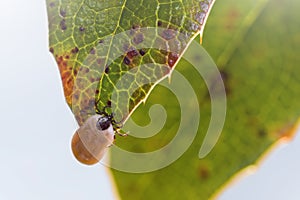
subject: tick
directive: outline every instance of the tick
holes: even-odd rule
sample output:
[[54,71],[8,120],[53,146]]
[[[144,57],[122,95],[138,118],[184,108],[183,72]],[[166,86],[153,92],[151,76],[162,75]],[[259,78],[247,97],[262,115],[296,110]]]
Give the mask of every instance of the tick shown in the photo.
[[87,165],[91,165],[95,164],[101,160],[107,151],[110,146],[112,146],[114,141],[116,137],[115,134],[122,136],[127,136],[127,133],[121,133],[120,129],[124,125],[120,122],[116,122],[114,118],[114,113],[109,114],[105,110],[110,106],[105,106],[103,110],[101,111],[96,108],[96,114],[88,118],[82,126],[77,130],[73,136],[72,141],[72,150],[75,157],[78,161],[82,163]]

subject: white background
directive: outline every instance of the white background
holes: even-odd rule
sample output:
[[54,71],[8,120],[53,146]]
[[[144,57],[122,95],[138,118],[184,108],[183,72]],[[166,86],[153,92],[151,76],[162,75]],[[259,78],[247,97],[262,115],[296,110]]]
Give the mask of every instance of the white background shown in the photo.
[[[0,5],[0,90],[1,94],[0,99],[0,200],[35,200],[70,199],[74,200],[87,199],[91,200],[102,199],[114,199],[111,185],[107,171],[103,166],[86,167],[77,163],[72,156],[70,150],[70,140],[77,126],[72,114],[67,106],[63,95],[61,83],[57,67],[52,56],[48,51],[48,33],[45,0],[1,0]],[[300,138],[296,137],[292,143],[276,149],[263,163],[255,174],[247,177],[236,183],[221,196],[221,200],[258,199],[299,199],[300,193],[299,189],[300,181]]]

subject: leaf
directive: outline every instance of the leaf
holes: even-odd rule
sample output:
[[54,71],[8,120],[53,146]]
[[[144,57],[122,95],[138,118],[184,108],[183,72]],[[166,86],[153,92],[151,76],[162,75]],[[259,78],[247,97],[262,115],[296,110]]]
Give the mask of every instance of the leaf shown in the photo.
[[[200,32],[213,2],[212,0],[201,0],[167,1],[105,0],[98,1],[94,0],[83,1],[79,0],[47,0],[47,5],[49,25],[49,32],[50,50],[56,59],[61,75],[66,100],[80,125],[97,110],[101,110],[107,105],[111,106],[117,121],[125,121],[133,111],[148,94],[157,82],[169,75],[188,43]],[[150,68],[141,68],[140,66],[151,63],[154,65]],[[157,29],[149,31],[152,26]],[[128,76],[122,79],[124,73]]]
[[[300,112],[299,93],[299,67],[300,59],[298,55],[300,51],[299,18],[299,1],[294,0],[280,1],[276,0],[270,1],[263,0],[245,1],[224,0],[216,2],[205,30],[203,44],[219,66],[226,87],[227,97],[227,116],[222,134],[213,150],[203,159],[198,159],[198,153],[210,120],[210,102],[205,84],[197,74],[192,66],[184,60],[179,61],[176,69],[183,74],[197,93],[201,115],[198,133],[192,144],[180,158],[165,168],[147,173],[135,174],[112,170],[120,195],[122,199],[206,199],[216,197],[224,187],[239,172],[249,166],[256,165],[264,153],[279,141],[292,139]],[[130,137],[126,138],[126,142],[117,140],[115,145],[129,152],[138,152],[142,153],[155,151],[170,143],[178,130],[181,113],[176,96],[169,91],[165,87],[157,86],[151,93],[145,105],[141,105],[132,116],[138,125],[152,126],[152,123],[160,123],[154,119],[166,114],[168,119],[158,134],[146,139]],[[112,148],[111,162],[122,162],[124,166],[135,165],[134,161],[129,163],[128,158],[120,157],[116,149]],[[149,107],[156,104],[164,106],[166,113],[158,111],[155,116]],[[136,125],[130,119],[126,125],[127,130],[135,130]],[[194,118],[188,118],[188,119],[192,125]],[[147,128],[139,130],[147,133]],[[149,116],[145,115],[150,110]]]

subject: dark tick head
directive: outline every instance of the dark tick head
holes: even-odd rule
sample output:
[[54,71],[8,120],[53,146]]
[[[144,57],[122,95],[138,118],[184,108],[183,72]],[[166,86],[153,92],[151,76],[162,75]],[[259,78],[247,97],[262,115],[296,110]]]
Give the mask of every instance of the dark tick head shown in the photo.
[[99,117],[99,118],[96,125],[99,130],[104,131],[102,130],[106,130],[110,127],[111,123],[111,119],[112,120],[110,115],[106,116],[103,116]]

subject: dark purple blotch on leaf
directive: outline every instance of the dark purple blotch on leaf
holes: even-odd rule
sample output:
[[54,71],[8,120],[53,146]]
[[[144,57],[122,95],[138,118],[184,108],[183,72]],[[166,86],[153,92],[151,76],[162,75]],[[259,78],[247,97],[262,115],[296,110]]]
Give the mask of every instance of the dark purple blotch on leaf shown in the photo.
[[127,53],[127,56],[130,58],[132,58],[138,55],[140,53],[136,52],[138,51],[134,49],[130,51]]
[[143,56],[147,53],[142,49],[140,49],[139,52],[141,56]]
[[144,35],[142,33],[138,33],[138,35],[137,33],[133,39],[133,41],[135,44],[139,44],[143,42],[144,40]]
[[110,70],[108,66],[105,68],[105,73],[108,74]]
[[66,22],[66,21],[64,18],[62,21],[61,19],[60,26],[61,30],[63,30],[63,31],[67,29]]
[[97,51],[93,48],[90,50],[90,54],[94,55],[96,52]]
[[162,32],[162,37],[166,40],[170,40],[174,38],[175,36],[175,31],[171,29],[167,29]]
[[50,47],[49,51],[53,54],[54,54],[54,48],[52,47]]
[[130,63],[130,59],[129,61],[128,57],[124,57],[124,61],[123,59],[124,64],[129,65]]
[[82,26],[80,26],[79,30],[80,32],[84,32],[85,30],[86,29]]
[[79,51],[78,47],[74,47],[71,51],[71,53],[75,54],[79,52]]
[[157,24],[160,28],[162,25],[162,21],[158,21]]
[[62,17],[66,17],[66,11],[64,9],[60,9],[60,14]]
[[50,5],[50,9],[51,8],[55,7],[55,2],[50,2],[49,7]]

